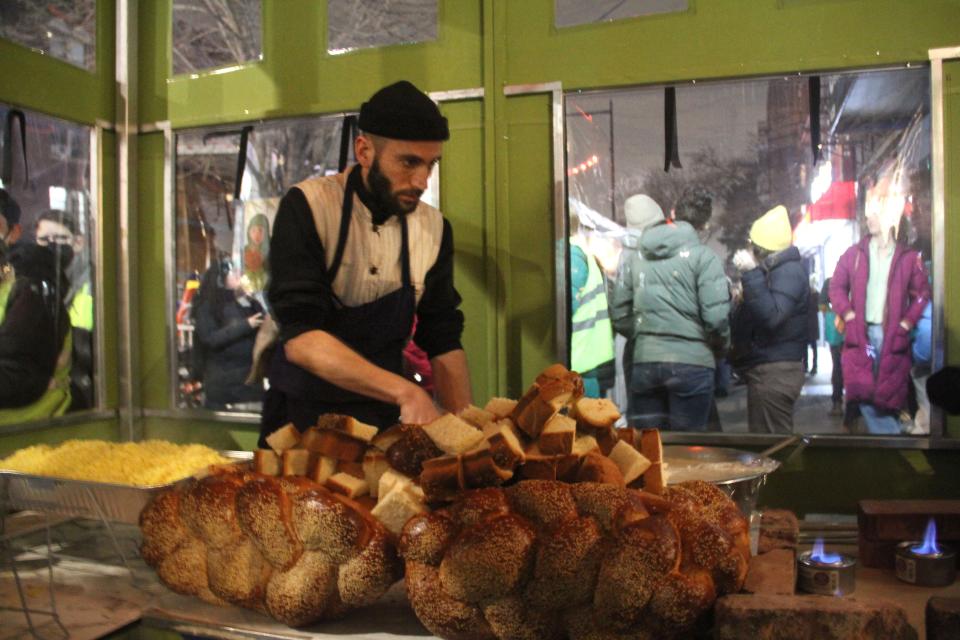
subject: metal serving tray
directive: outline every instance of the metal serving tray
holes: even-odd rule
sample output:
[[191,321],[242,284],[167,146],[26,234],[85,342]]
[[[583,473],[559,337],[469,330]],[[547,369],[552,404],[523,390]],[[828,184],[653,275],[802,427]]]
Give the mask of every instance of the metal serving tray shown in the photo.
[[[185,482],[189,477],[163,485],[141,486],[96,482],[27,474],[16,471],[0,469],[0,506],[10,510],[35,510],[64,516],[88,518],[123,523],[138,524],[140,512],[153,496]],[[237,463],[252,460],[252,452],[242,451],[220,451],[219,453]]]

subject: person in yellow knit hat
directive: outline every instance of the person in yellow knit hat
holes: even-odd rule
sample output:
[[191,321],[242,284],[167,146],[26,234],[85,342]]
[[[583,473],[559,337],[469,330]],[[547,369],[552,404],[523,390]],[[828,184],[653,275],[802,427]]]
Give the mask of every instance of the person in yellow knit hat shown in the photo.
[[807,341],[808,274],[797,248],[792,245],[792,227],[787,209],[780,204],[761,216],[752,224],[749,235],[750,248],[738,250],[732,261],[741,274],[743,289],[743,300],[733,316],[732,333],[734,348],[732,365],[747,381],[749,431],[757,433],[790,433],[793,429],[793,409],[804,382],[803,360]]

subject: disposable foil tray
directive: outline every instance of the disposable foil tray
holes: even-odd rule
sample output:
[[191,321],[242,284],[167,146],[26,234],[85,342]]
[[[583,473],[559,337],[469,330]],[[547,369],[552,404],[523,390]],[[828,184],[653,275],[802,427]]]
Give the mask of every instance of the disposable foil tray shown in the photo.
[[[96,482],[27,474],[16,471],[0,469],[0,506],[6,505],[8,510],[35,510],[63,516],[88,518],[122,523],[137,524],[140,512],[153,496],[189,480],[183,479],[162,485],[141,486]],[[252,453],[241,451],[220,451],[221,455],[239,463],[252,460]]]

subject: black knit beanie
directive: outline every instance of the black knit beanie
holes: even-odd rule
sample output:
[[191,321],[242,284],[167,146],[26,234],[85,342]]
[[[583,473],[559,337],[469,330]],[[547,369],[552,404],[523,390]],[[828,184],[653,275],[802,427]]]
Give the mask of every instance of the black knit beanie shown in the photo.
[[361,131],[393,139],[420,141],[443,141],[449,139],[448,123],[432,100],[408,81],[401,81],[378,90],[370,99],[361,106],[358,125]]

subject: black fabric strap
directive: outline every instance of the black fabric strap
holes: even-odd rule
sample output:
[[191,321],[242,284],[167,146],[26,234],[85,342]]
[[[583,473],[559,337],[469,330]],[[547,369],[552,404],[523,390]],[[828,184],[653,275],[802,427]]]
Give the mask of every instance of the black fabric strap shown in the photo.
[[234,194],[234,201],[240,201],[242,181],[244,175],[247,158],[247,148],[249,135],[253,129],[253,125],[247,125],[242,128],[240,132],[239,150],[237,164]]
[[821,86],[820,76],[810,76],[808,81],[810,130],[810,138],[814,165],[818,162],[820,158],[821,133],[820,126]]
[[666,87],[664,97],[664,126],[665,146],[664,171],[669,172],[671,166],[678,168],[683,168],[679,158],[678,141],[677,119],[676,114],[676,96],[675,87]]
[[344,117],[341,133],[340,148],[338,166],[338,172],[341,173],[346,169],[349,158],[349,153],[356,135],[357,129],[357,117],[354,115],[348,115]]
[[412,283],[410,264],[408,236],[408,229],[406,215],[399,215],[399,219],[401,227],[402,240],[401,251],[402,283],[404,288],[410,287]]
[[3,136],[3,165],[0,177],[6,185],[11,185],[13,176],[13,120],[19,120],[20,126],[20,134],[23,158],[24,186],[29,186],[29,176],[27,156],[26,125],[24,112],[18,109],[11,109],[7,112]]

